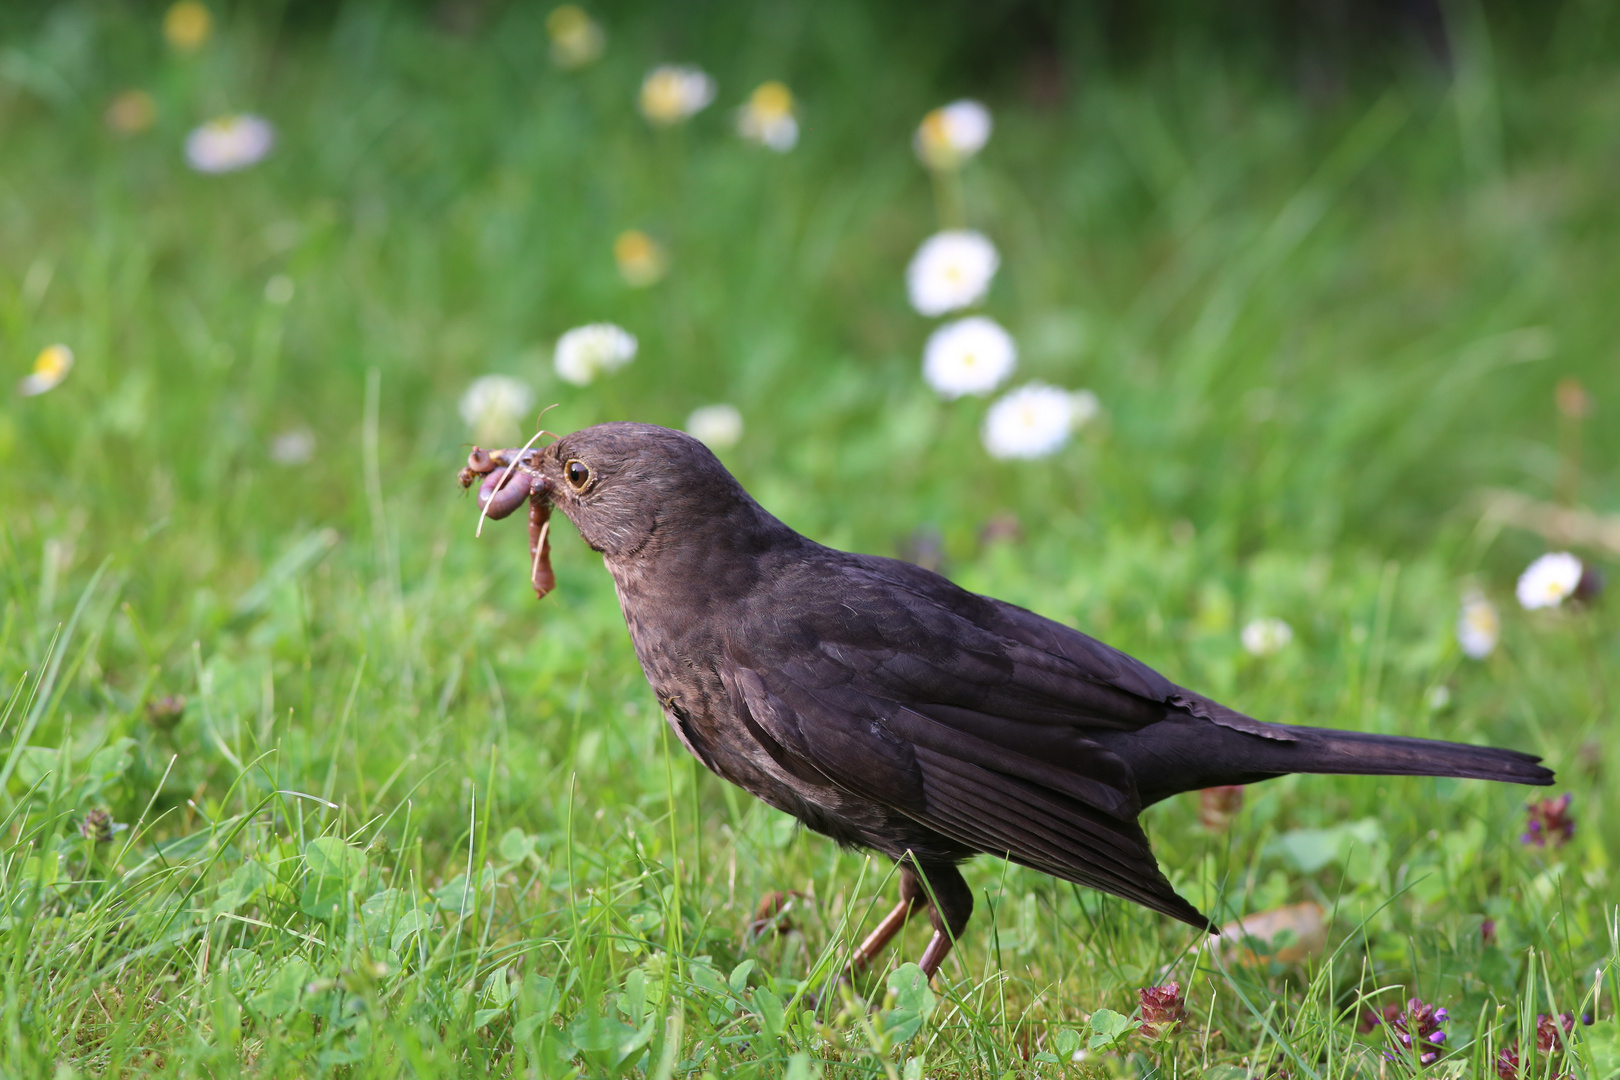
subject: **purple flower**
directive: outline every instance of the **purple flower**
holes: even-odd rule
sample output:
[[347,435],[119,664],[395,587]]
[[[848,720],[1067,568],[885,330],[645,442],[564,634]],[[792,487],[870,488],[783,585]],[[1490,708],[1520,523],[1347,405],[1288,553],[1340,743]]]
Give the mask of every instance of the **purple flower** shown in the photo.
[[110,814],[106,809],[95,808],[86,812],[78,827],[81,836],[96,843],[106,843],[112,840],[115,832],[114,823]]
[[1527,822],[1526,831],[1520,838],[1524,844],[1544,848],[1551,840],[1553,847],[1558,847],[1572,839],[1575,828],[1575,820],[1569,812],[1573,794],[1567,793],[1558,799],[1543,799],[1527,804]]
[[1443,1027],[1448,1018],[1448,1011],[1425,1003],[1416,997],[1408,1000],[1405,1010],[1388,1022],[1394,1038],[1408,1053],[1404,1055],[1391,1050],[1385,1052],[1385,1058],[1392,1062],[1409,1060],[1409,1052],[1416,1050],[1420,1065],[1432,1064],[1439,1056],[1439,1050],[1426,1048],[1444,1045],[1446,1037]]
[[[1562,1064],[1562,1056],[1576,1022],[1574,1014],[1567,1012],[1555,1017],[1538,1013],[1536,1027],[1536,1050],[1554,1066]],[[1512,1045],[1499,1051],[1496,1057],[1496,1071],[1501,1080],[1519,1080],[1521,1065],[1520,1045],[1516,1040]],[[1553,1072],[1554,1080],[1572,1080],[1573,1074],[1568,1072]],[[1590,1014],[1583,1014],[1580,1021],[1587,1026],[1592,1022]]]
[[1482,944],[1487,947],[1496,944],[1497,930],[1496,920],[1488,917],[1482,920],[1480,929]]
[[1538,1013],[1536,1029],[1536,1042],[1538,1051],[1549,1055],[1561,1053],[1575,1025],[1575,1016],[1567,1012],[1554,1017]]
[[1141,1030],[1148,1038],[1156,1040],[1172,1035],[1181,1025],[1186,1017],[1185,1003],[1178,982],[1172,982],[1164,985],[1139,989],[1141,1024]]

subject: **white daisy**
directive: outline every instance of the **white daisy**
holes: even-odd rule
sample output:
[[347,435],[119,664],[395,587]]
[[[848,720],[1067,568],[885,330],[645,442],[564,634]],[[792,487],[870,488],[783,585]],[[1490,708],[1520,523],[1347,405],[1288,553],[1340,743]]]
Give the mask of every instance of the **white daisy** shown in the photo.
[[993,126],[989,109],[975,100],[963,99],[933,110],[925,116],[915,135],[914,146],[919,156],[928,167],[938,169],[956,168],[979,151],[987,142]]
[[575,4],[564,4],[554,9],[547,17],[546,25],[551,44],[551,51],[554,62],[564,69],[573,70],[589,64],[601,55],[604,45],[604,35],[601,27]]
[[741,438],[743,431],[743,419],[739,410],[731,405],[722,403],[704,406],[694,410],[688,418],[685,431],[714,450],[726,449],[736,444]]
[[[1087,392],[1076,394],[1043,383],[1029,383],[1004,395],[989,408],[982,430],[982,439],[987,451],[995,458],[1033,459],[1049,455],[1061,447],[1078,426],[1095,414],[1095,397]],[[1085,412],[1084,404],[1089,401],[1092,412]]]
[[509,436],[514,428],[533,406],[534,396],[532,389],[524,382],[506,375],[487,375],[474,380],[462,397],[459,407],[460,415],[473,431],[475,440],[481,443],[494,443]]
[[984,296],[999,265],[999,256],[993,244],[981,233],[969,230],[952,230],[936,234],[922,244],[907,267],[907,285],[911,303],[920,314],[931,317],[974,304]]
[[554,366],[559,377],[572,384],[582,386],[589,384],[599,375],[614,372],[629,363],[636,354],[638,343],[634,335],[615,325],[608,323],[595,323],[571,329],[560,337],[555,347]]
[[238,114],[214,119],[193,130],[188,136],[185,146],[187,160],[195,170],[206,173],[223,173],[243,169],[260,161],[268,154],[274,144],[274,129],[264,118],[248,114]]
[[715,81],[698,67],[682,65],[662,65],[652,70],[645,78],[640,91],[640,109],[646,118],[656,124],[667,126],[688,119],[711,103],[716,95]]
[[925,347],[923,369],[925,379],[934,390],[947,400],[967,394],[983,395],[990,392],[1003,382],[1016,366],[1017,348],[1010,334],[992,319],[984,316],[971,316],[939,326],[930,336]]
[[22,396],[35,396],[56,388],[66,377],[74,364],[74,355],[71,349],[61,344],[53,344],[44,348],[36,357],[31,373],[19,382],[18,391]]
[[739,134],[782,154],[790,150],[797,144],[799,130],[794,111],[794,100],[790,90],[780,81],[768,81],[755,89],[744,107],[738,111],[737,122]]
[[1255,656],[1267,656],[1277,653],[1292,642],[1293,632],[1289,624],[1280,619],[1272,617],[1262,617],[1252,620],[1244,626],[1241,632],[1241,639],[1244,649]]
[[1516,591],[1520,603],[1526,609],[1556,607],[1575,592],[1582,575],[1582,562],[1575,556],[1566,552],[1545,554],[1534,560],[1519,578]]
[[1501,626],[1500,616],[1493,604],[1477,591],[1471,591],[1464,596],[1456,627],[1456,636],[1463,653],[1472,659],[1481,660],[1490,655],[1498,644]]
[[317,444],[316,435],[308,427],[296,427],[277,434],[272,440],[269,452],[270,459],[279,465],[292,466],[305,464],[313,459]]

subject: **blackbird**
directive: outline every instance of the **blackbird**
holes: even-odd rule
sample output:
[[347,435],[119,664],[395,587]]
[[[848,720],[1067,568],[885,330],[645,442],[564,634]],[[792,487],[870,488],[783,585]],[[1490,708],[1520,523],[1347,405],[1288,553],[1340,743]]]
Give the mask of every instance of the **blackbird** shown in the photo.
[[964,590],[937,574],[899,560],[827,548],[795,532],[758,505],[702,443],[678,431],[643,424],[607,423],[576,431],[541,449],[475,452],[462,483],[483,476],[479,500],[489,517],[509,514],[528,497],[537,591],[549,587],[545,515],[556,506],[611,572],[636,654],[670,724],[685,747],[712,771],[841,844],[880,851],[899,863],[900,901],[854,954],[857,968],[870,962],[915,912],[925,909],[935,931],[919,962],[931,979],[968,923],[974,898],[956,866],[982,852],[1133,901],[1204,930],[1216,929],[1161,873],[1137,817],[1144,808],[1177,793],[1298,773],[1443,776],[1550,785],[1554,775],[1526,753],[1454,743],[1262,722],[1179,686],[1124,652],[1022,608]]

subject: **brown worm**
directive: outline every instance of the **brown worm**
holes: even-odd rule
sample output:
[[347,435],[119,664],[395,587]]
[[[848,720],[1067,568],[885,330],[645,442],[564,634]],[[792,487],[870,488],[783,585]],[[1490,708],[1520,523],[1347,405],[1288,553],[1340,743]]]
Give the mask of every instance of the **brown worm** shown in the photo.
[[499,520],[509,516],[531,494],[532,476],[514,466],[490,472],[480,487],[478,501],[481,507],[487,507],[486,513],[489,518]]
[[529,504],[529,549],[532,562],[531,583],[538,598],[542,598],[555,588],[555,576],[550,563],[549,520],[551,505],[545,494],[545,481],[529,465],[532,459],[527,450],[501,450],[487,451],[475,446],[469,455],[467,466],[460,470],[458,478],[462,488],[468,488],[481,477],[477,499],[484,517],[498,520],[510,516],[526,499]]
[[532,563],[531,583],[538,598],[542,598],[555,588],[556,580],[549,558],[549,520],[551,504],[540,491],[534,491],[529,498],[529,532]]

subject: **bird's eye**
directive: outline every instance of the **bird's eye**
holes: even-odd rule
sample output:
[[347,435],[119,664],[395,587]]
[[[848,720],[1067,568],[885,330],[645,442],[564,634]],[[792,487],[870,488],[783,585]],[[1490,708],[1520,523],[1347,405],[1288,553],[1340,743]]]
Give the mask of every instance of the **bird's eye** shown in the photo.
[[564,471],[568,483],[577,491],[582,491],[590,482],[592,474],[588,466],[576,459],[567,462]]

